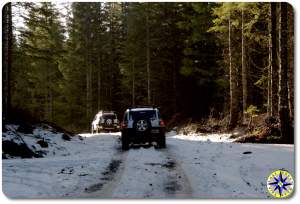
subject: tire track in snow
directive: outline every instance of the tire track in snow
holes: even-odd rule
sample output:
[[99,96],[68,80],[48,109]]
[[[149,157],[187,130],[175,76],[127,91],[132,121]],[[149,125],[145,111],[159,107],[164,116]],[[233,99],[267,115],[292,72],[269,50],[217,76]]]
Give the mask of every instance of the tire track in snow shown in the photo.
[[122,153],[124,154],[120,154],[118,158],[115,157],[112,161],[112,163],[117,163],[117,168],[111,173],[109,173],[109,175],[100,179],[105,182],[97,184],[89,187],[91,190],[91,188],[95,188],[98,190],[88,194],[86,197],[91,198],[112,198],[112,193],[118,184],[118,182],[121,178],[123,174],[124,168],[124,161],[126,160],[127,154],[128,153]]
[[104,185],[95,186],[101,188],[99,191],[90,193],[87,197],[98,198],[191,198],[191,187],[180,165],[167,150],[160,150],[149,147],[145,148],[141,146],[138,148],[133,148],[126,152],[121,153],[119,158],[120,164],[117,170],[113,175],[113,179]]
[[105,169],[101,174],[100,179],[99,177],[100,182],[95,183],[88,186],[84,188],[84,192],[78,197],[83,198],[111,198],[111,194],[117,182],[121,176],[124,168],[124,162],[126,159],[128,153],[121,150],[120,138],[116,138],[113,148],[113,151],[111,160]]
[[188,178],[182,168],[180,162],[178,162],[175,158],[175,157],[168,148],[173,148],[169,144],[167,149],[163,150],[166,153],[167,157],[173,166],[173,171],[170,172],[171,176],[169,177],[170,181],[166,183],[166,186],[165,191],[167,195],[167,197],[172,198],[192,198],[193,196],[192,189],[189,181]]

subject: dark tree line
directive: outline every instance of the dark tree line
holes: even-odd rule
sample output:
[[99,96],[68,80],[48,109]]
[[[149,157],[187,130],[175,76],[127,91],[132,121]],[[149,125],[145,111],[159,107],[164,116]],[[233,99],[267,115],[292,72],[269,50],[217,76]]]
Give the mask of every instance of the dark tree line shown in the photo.
[[7,121],[9,116],[10,109],[11,109],[10,105],[11,105],[10,101],[11,99],[10,92],[11,94],[10,87],[9,83],[10,81],[11,63],[12,41],[12,10],[11,3],[7,3],[3,8],[2,19],[2,37],[3,41],[2,50],[2,71],[3,69],[2,76],[2,91],[3,95],[2,104],[2,113],[3,121]]
[[215,25],[209,31],[221,34],[220,39],[224,46],[225,56],[225,62],[229,68],[229,80],[230,88],[229,103],[230,117],[229,126],[234,127],[248,115],[252,115],[258,112],[267,112],[268,116],[275,119],[278,118],[280,122],[281,132],[281,137],[290,143],[293,138],[293,123],[294,111],[293,107],[294,103],[293,99],[294,89],[293,85],[294,79],[294,75],[292,69],[293,65],[293,45],[294,31],[293,11],[292,7],[286,3],[225,3],[214,9],[214,14],[218,17],[213,20]]
[[[5,105],[11,103],[14,109],[22,110],[41,120],[51,121],[72,130],[80,130],[87,129],[95,113],[101,109],[115,110],[121,115],[127,106],[153,104],[159,105],[166,120],[179,113],[181,118],[190,118],[200,120],[211,115],[215,117],[224,117],[228,115],[228,126],[232,128],[239,124],[245,123],[254,112],[266,113],[270,116],[280,119],[283,138],[291,138],[291,128],[294,115],[293,58],[293,9],[286,3],[122,3],[74,3],[66,4],[67,14],[62,15],[54,3],[13,3],[12,18],[7,4],[3,13],[3,34],[8,37],[6,42],[13,42],[12,48],[5,47],[12,44],[3,43],[3,48],[8,49],[3,59],[4,74],[10,69],[10,78],[3,78],[4,88],[3,110],[9,110]],[[13,27],[13,37],[9,35],[10,22],[18,17],[23,19],[24,27]],[[9,52],[12,56],[12,62],[9,61]],[[22,10],[21,14],[13,11]],[[12,91],[10,99],[8,90]]]

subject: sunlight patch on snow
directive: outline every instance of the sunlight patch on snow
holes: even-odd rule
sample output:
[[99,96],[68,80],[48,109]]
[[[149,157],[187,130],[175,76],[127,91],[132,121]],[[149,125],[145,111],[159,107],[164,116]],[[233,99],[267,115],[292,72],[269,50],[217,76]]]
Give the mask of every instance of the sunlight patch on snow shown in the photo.
[[173,133],[170,133],[170,137],[173,138],[184,140],[200,141],[215,142],[233,142],[234,140],[235,139],[230,139],[231,134],[193,134],[185,135],[181,134],[177,135]]
[[[272,198],[268,192],[266,183],[266,179],[271,172],[280,169],[285,169],[294,175],[295,171],[294,162],[294,150],[293,145],[285,145],[281,146],[276,144],[248,144],[221,142],[203,142],[197,139],[205,136],[187,136],[180,135],[172,137],[168,137],[167,143],[169,151],[176,156],[177,163],[180,163],[191,184],[193,191],[193,197],[202,198]],[[216,137],[211,134],[207,137],[211,138]],[[206,185],[200,185],[204,183]]]
[[93,134],[89,133],[83,133],[79,134],[80,136],[85,137],[91,137],[104,136],[111,135],[115,136],[119,136],[122,134],[119,132],[115,132],[113,133],[97,133]]
[[177,132],[174,130],[172,130],[166,133],[167,138],[168,137],[175,136],[177,135]]

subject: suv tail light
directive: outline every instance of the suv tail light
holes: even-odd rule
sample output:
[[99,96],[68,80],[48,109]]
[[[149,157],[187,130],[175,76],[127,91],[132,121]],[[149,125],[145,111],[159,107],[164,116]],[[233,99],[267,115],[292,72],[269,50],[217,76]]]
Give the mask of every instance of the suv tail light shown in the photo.
[[164,121],[162,120],[160,120],[159,123],[159,125],[164,127],[165,125]]
[[127,128],[127,124],[125,122],[121,122],[121,126],[122,130],[123,128]]

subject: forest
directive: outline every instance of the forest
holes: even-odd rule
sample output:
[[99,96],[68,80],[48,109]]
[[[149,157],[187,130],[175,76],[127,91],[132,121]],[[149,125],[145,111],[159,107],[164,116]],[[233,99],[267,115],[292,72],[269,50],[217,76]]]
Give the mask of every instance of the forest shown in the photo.
[[292,6],[286,3],[204,3],[167,3],[163,2],[141,3],[126,2],[56,3],[46,2],[40,3],[6,3],[3,9],[2,28],[3,37],[2,92],[3,123],[19,117],[31,118],[36,120],[52,122],[71,131],[80,132],[89,130],[92,119],[99,110],[115,110],[121,119],[126,107],[137,105],[158,105],[166,122],[176,119],[199,121],[212,117],[219,119],[226,119],[226,128],[231,129],[244,124],[258,114],[266,114],[268,118],[278,121],[282,139],[288,142],[293,141],[294,113],[294,14]]

